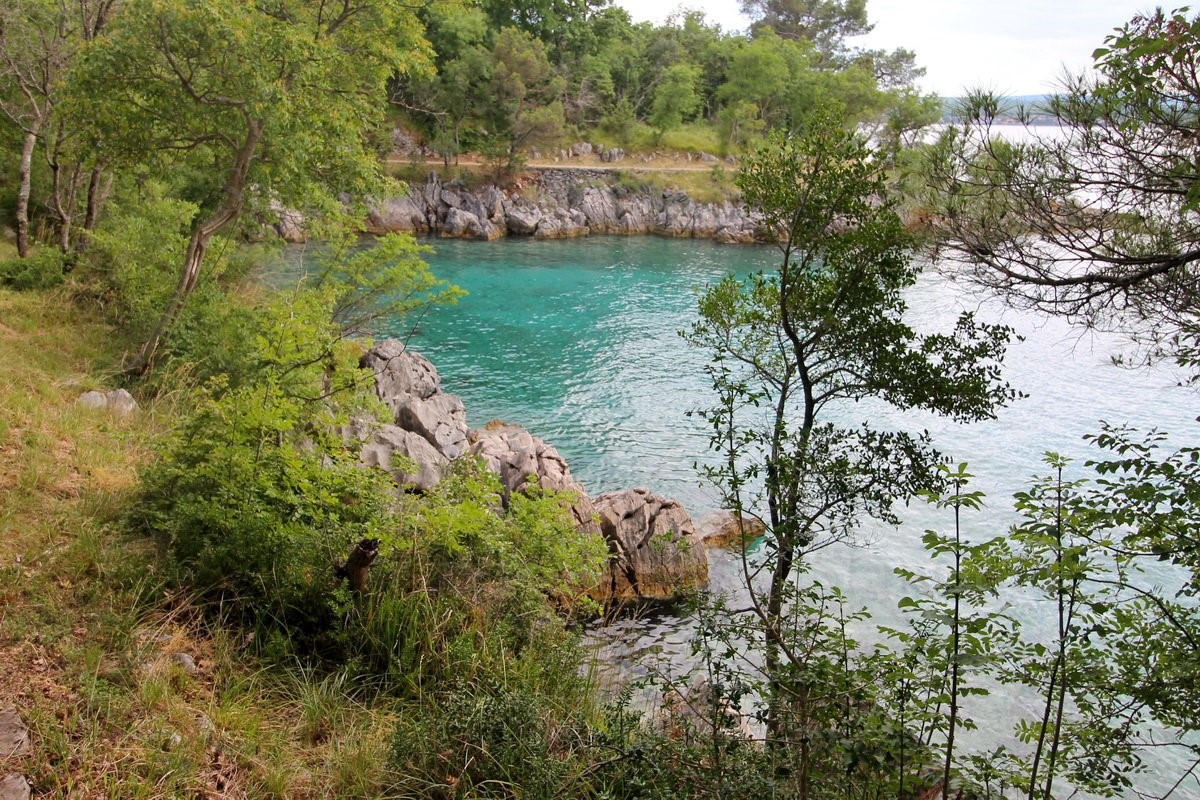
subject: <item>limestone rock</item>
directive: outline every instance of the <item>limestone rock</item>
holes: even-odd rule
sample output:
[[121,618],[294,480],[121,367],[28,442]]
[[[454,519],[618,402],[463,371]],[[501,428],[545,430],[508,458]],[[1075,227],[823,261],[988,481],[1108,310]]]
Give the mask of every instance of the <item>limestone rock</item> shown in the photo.
[[86,408],[98,410],[107,410],[119,416],[126,416],[138,410],[139,406],[136,401],[126,389],[117,389],[104,392],[94,390],[83,393],[76,401],[77,405]]
[[107,407],[107,399],[104,393],[96,390],[92,390],[81,394],[75,403],[81,407],[99,410]]
[[483,428],[472,432],[472,453],[482,459],[489,469],[498,475],[506,492],[511,493],[532,485],[540,486],[543,490],[559,492],[572,492],[577,496],[570,509],[578,529],[587,533],[600,533],[596,510],[582,485],[575,481],[566,462],[555,448],[520,426],[494,421]]
[[756,517],[742,517],[739,524],[739,517],[730,511],[720,510],[705,514],[696,524],[697,533],[706,548],[741,548],[766,533],[766,524]]
[[598,588],[598,600],[672,599],[682,591],[706,583],[709,563],[690,516],[679,502],[655,494],[644,487],[604,493],[593,500],[600,517],[600,526],[611,553],[607,584]]
[[514,204],[508,206],[506,227],[511,234],[531,236],[535,234],[542,219],[542,212],[538,207]]
[[307,241],[307,220],[303,212],[286,208],[277,204],[272,204],[272,210],[276,217],[274,228],[277,234],[285,241],[291,243],[301,243]]
[[501,237],[504,233],[487,219],[480,219],[479,215],[452,206],[446,214],[445,219],[440,231],[440,235],[453,238],[472,238],[488,240],[493,240]]
[[372,202],[369,207],[366,228],[368,232],[379,234],[395,232],[430,232],[430,224],[424,203],[419,199],[419,195],[410,194]]
[[10,774],[0,780],[0,800],[30,800],[31,796],[31,788],[28,782],[24,776],[17,774]]
[[397,340],[385,340],[378,343],[362,357],[360,365],[374,373],[378,396],[387,403],[389,398],[411,393],[422,399],[430,397],[440,390],[440,377],[435,366],[421,355],[407,351],[403,343]]
[[28,754],[30,747],[30,741],[28,728],[13,707],[0,710],[0,763],[9,758],[22,756]]
[[377,394],[393,412],[395,424],[405,430],[418,434],[449,461],[465,453],[468,446],[468,431],[464,405],[458,397],[441,391],[439,377],[435,367],[424,357],[406,350],[402,342],[387,340],[376,345],[361,359],[361,366],[372,370],[375,375]]
[[138,405],[136,401],[128,391],[124,389],[116,389],[106,393],[107,406],[112,411],[120,416],[125,416],[138,410]]
[[[441,453],[420,434],[392,425],[384,425],[374,431],[363,446],[360,457],[363,464],[380,467],[391,472],[398,487],[425,492],[431,491],[443,478],[450,463],[448,458]],[[400,463],[397,455],[407,460],[412,465]]]
[[[635,235],[651,233],[679,237],[703,237],[725,242],[756,242],[759,217],[733,202],[697,203],[680,191],[665,192],[613,183],[611,173],[603,170],[542,168],[532,171],[532,191],[526,193],[519,187],[505,191],[491,183],[475,190],[456,180],[444,184],[434,172],[421,184],[411,184],[406,196],[373,201],[365,227],[372,233],[408,231],[463,238],[492,239],[507,235],[559,238],[608,233]],[[602,159],[611,162],[625,157],[619,148],[599,151]]]
[[194,658],[191,654],[184,652],[175,652],[170,657],[170,662],[180,668],[185,675],[194,676],[199,673],[199,668]]

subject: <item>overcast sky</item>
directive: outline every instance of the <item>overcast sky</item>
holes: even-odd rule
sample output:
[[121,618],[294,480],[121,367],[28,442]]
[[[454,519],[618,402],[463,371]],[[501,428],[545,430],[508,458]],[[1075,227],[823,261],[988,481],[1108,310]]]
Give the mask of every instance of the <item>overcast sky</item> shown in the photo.
[[[1138,13],[1152,9],[1155,3],[1132,0],[868,0],[868,14],[876,29],[871,34],[851,41],[858,46],[888,49],[903,47],[916,51],[918,63],[928,69],[921,88],[945,96],[958,96],[967,88],[985,88],[1012,95],[1037,94],[1053,90],[1065,66],[1076,72],[1090,66],[1092,53],[1112,31]],[[748,22],[738,14],[738,0],[684,0],[682,6],[704,11],[708,18],[728,30],[743,30]],[[636,19],[660,22],[681,5],[680,0],[614,0]]]

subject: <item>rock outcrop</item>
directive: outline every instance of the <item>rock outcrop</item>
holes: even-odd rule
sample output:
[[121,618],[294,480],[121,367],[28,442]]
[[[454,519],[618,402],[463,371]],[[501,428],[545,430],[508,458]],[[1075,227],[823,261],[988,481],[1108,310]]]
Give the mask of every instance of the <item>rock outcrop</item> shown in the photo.
[[580,535],[603,535],[611,554],[608,577],[592,594],[598,601],[666,600],[707,581],[708,568],[706,554],[690,518],[679,503],[642,488],[611,492],[592,500],[556,449],[521,426],[496,421],[468,433],[462,400],[442,391],[437,369],[425,358],[406,349],[400,341],[383,341],[364,354],[360,364],[374,373],[377,394],[393,413],[394,424],[380,425],[356,419],[341,430],[345,440],[361,442],[361,463],[389,470],[401,491],[431,491],[443,478],[452,461],[467,454],[478,458],[499,477],[507,503],[512,494],[535,486],[548,491],[573,493],[570,512]]
[[610,572],[607,585],[599,587],[597,601],[664,600],[676,597],[681,590],[707,583],[708,564],[705,552],[691,519],[681,504],[644,488],[634,488],[602,494],[594,500],[602,531],[610,551]]
[[397,486],[406,491],[411,490],[426,492],[433,490],[444,477],[451,461],[419,434],[393,425],[385,425],[371,431],[365,439],[361,452],[361,460],[363,464],[382,468],[390,472]]
[[575,493],[576,498],[569,509],[580,532],[596,534],[600,532],[597,510],[582,485],[575,481],[566,462],[556,449],[522,427],[493,420],[481,429],[472,432],[472,454],[480,457],[489,468],[498,475],[506,493],[518,492],[529,486],[537,486],[546,491]]
[[[649,188],[633,188],[611,182],[611,173],[601,170],[540,169],[533,172],[535,186],[506,193],[493,184],[470,190],[460,181],[443,182],[432,172],[424,184],[413,184],[406,195],[374,201],[368,214],[367,229],[371,233],[412,232],[459,238],[494,239],[507,235],[562,238],[596,234],[654,234],[675,237],[708,238],[727,243],[755,242],[761,219],[731,200],[701,204],[683,193]],[[601,157],[613,162],[625,157],[621,150],[608,151]]]
[[436,368],[421,355],[407,351],[400,341],[388,340],[378,344],[362,357],[361,366],[374,372],[377,395],[392,410],[396,427],[419,435],[449,461],[461,456],[469,447],[465,408],[460,398],[442,391]]

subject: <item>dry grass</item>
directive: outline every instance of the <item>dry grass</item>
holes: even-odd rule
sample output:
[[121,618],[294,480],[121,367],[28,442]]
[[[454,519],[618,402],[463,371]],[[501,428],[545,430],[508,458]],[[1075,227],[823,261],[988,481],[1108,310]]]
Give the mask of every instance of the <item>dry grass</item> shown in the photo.
[[[243,651],[242,634],[205,624],[187,600],[167,593],[155,547],[124,532],[120,521],[136,490],[138,470],[152,458],[152,441],[166,428],[173,409],[160,402],[126,418],[76,407],[75,400],[83,390],[115,386],[113,334],[102,321],[80,312],[61,294],[17,294],[0,289],[0,708],[14,706],[32,730],[33,751],[0,767],[27,775],[37,797],[107,798],[371,796],[379,791],[392,722],[387,713],[350,700],[348,688],[305,673],[267,675]],[[190,653],[197,667],[192,673],[174,660],[177,653]]]

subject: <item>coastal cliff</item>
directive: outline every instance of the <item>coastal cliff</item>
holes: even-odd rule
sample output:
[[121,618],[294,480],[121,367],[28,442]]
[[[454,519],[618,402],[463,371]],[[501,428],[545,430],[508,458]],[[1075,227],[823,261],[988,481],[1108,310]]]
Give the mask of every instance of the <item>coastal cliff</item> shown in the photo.
[[712,203],[698,202],[683,192],[628,185],[606,170],[546,168],[530,171],[524,184],[505,189],[491,183],[473,189],[457,179],[445,182],[434,172],[422,184],[410,183],[407,193],[372,202],[364,229],[371,233],[410,232],[448,237],[492,240],[512,235],[549,239],[601,234],[654,235],[683,238],[706,238],[725,243],[748,243],[756,241],[760,218],[730,199]]

